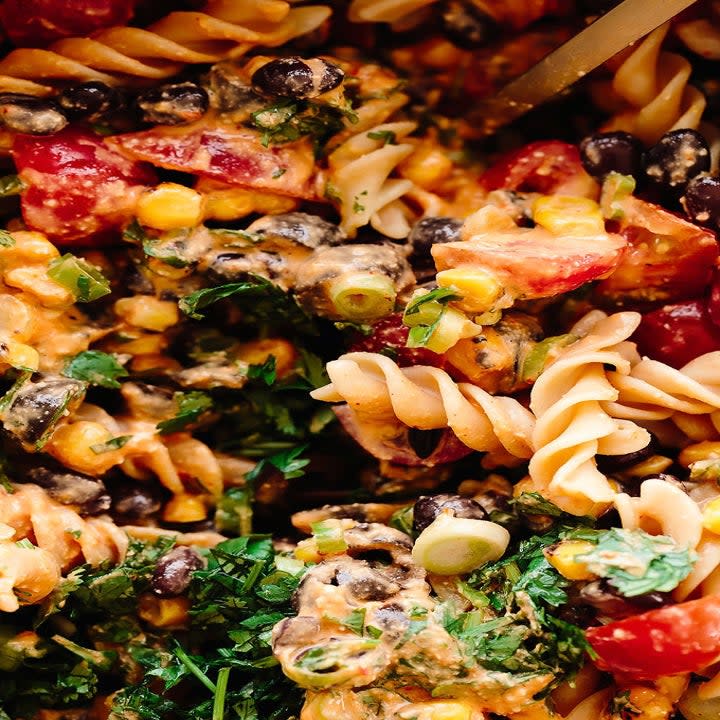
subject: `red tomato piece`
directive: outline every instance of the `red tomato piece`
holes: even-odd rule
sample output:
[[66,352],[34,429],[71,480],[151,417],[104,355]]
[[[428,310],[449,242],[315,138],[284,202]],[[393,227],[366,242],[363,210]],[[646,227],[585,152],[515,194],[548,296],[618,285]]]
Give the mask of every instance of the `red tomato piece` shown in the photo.
[[670,301],[696,297],[709,285],[718,256],[718,245],[714,233],[707,229],[700,227],[657,205],[629,196],[623,203],[625,214],[619,231],[630,243],[621,262],[612,275],[597,288],[599,293],[613,297],[631,297],[638,300],[661,301]]
[[627,244],[619,235],[610,234],[582,237],[556,236],[539,227],[533,229],[481,234],[466,241],[434,244],[432,252],[438,271],[462,267],[483,269],[494,275],[513,298],[524,299],[550,297],[573,290],[590,281],[606,275],[618,265]]
[[633,336],[641,353],[676,368],[680,368],[695,358],[705,353],[720,350],[720,327],[713,323],[710,317],[705,300],[695,300],[665,306],[645,314],[639,327]]
[[562,194],[594,198],[599,194],[599,187],[593,178],[582,167],[579,150],[575,145],[557,140],[548,140],[531,143],[507,154],[483,173],[479,180],[481,186],[488,191],[502,189],[523,192],[537,192],[543,194]]
[[61,3],[57,0],[4,0],[0,9],[0,19],[7,35],[13,44],[19,46],[42,47],[55,40],[66,37],[88,35],[100,29],[116,25],[126,24],[133,14],[135,0],[65,0]]
[[264,147],[259,133],[250,129],[214,124],[204,120],[190,126],[172,128],[158,127],[144,131],[115,136],[108,140],[112,145],[131,158],[146,161],[160,167],[218,179],[229,184],[271,191],[280,194],[312,199],[315,195],[310,181],[315,167],[314,155],[310,143],[304,140],[286,144]]
[[406,367],[414,365],[431,365],[437,367],[443,367],[443,356],[424,348],[410,348],[406,347],[409,330],[402,322],[402,313],[394,313],[375,323],[372,327],[372,334],[365,336],[359,335],[350,348],[350,352],[389,352],[400,367]]
[[156,182],[155,173],[142,164],[128,159],[107,146],[103,139],[87,131],[75,128],[68,128],[59,133],[47,136],[15,135],[12,153],[20,177],[28,188],[22,192],[21,203],[23,217],[28,227],[45,233],[58,244],[83,244],[96,241],[98,234],[118,227],[134,214],[135,203],[144,186]]
[[699,671],[720,659],[720,594],[665,607],[637,615],[602,626],[588,629],[586,633],[588,641],[599,657],[597,664],[601,669],[630,676],[634,678],[651,680],[662,676]]

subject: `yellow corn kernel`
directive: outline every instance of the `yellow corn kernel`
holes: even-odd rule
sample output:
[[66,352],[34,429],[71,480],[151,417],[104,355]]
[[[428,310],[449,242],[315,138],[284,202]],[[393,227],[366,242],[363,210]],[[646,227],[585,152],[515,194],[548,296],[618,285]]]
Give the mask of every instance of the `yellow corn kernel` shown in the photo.
[[23,369],[38,370],[40,358],[38,351],[29,345],[11,340],[7,339],[5,340],[0,340],[0,362],[9,364],[13,367]]
[[144,355],[135,355],[131,361],[130,368],[133,373],[141,373],[155,370],[178,371],[182,369],[182,365],[174,359],[161,354],[148,354]]
[[641,712],[637,717],[643,720],[666,720],[671,714],[673,710],[673,704],[669,699],[653,688],[639,685],[630,687],[628,698],[630,704]]
[[569,580],[588,580],[592,579],[596,576],[590,572],[586,564],[580,561],[576,560],[577,556],[585,554],[593,550],[595,546],[588,541],[576,540],[561,541],[558,545],[549,548],[545,553],[548,562],[562,575]]
[[453,169],[453,162],[446,154],[437,148],[420,145],[399,167],[400,174],[425,190],[434,190],[449,177]]
[[171,301],[166,301],[150,296],[138,295],[131,297],[122,298],[115,302],[114,309],[116,314],[132,326],[154,331],[163,331],[179,322],[179,312],[177,304]]
[[[251,213],[268,214],[276,214],[290,212],[298,206],[297,200],[289,197],[267,193],[261,193],[241,188],[221,188],[211,190],[206,194],[205,219],[211,219],[221,221],[230,221],[245,217]],[[199,191],[201,186],[197,185]]]
[[661,455],[653,455],[643,460],[617,474],[621,477],[630,478],[639,478],[655,474],[661,473],[668,469],[673,463],[672,459]]
[[14,259],[21,260],[27,262],[39,262],[46,263],[54,259],[59,256],[59,251],[42,233],[29,231],[19,231],[11,233],[15,241],[15,245],[7,249],[7,253]]
[[203,195],[190,188],[174,183],[162,183],[156,187],[146,191],[139,198],[136,209],[137,219],[142,224],[160,230],[169,230],[196,226],[202,221],[204,214],[204,207],[205,201]]
[[25,266],[7,270],[3,275],[3,280],[8,285],[23,290],[37,299],[43,306],[52,308],[66,306],[73,304],[75,300],[74,295],[67,289],[47,276],[46,267],[36,266]]
[[275,359],[276,374],[280,378],[284,377],[294,366],[298,355],[293,344],[283,338],[267,338],[238,345],[237,355],[238,359],[250,365],[262,365],[272,355]]
[[152,626],[160,628],[177,627],[187,624],[190,603],[186,597],[166,598],[160,598],[145,592],[138,600],[138,615]]
[[698,461],[711,459],[720,458],[720,442],[716,441],[703,441],[689,446],[683,449],[678,456],[678,460],[682,465],[687,467]]
[[164,335],[156,333],[143,333],[132,339],[119,342],[110,343],[107,349],[111,352],[117,352],[129,354],[134,356],[139,355],[145,355],[160,354],[168,346],[168,341]]
[[62,425],[55,430],[45,447],[45,451],[68,467],[92,476],[102,475],[112,467],[122,462],[123,454],[120,449],[108,450],[103,447],[113,436],[109,430],[99,423],[85,420]]
[[495,276],[488,272],[477,268],[470,269],[454,268],[439,272],[436,277],[437,282],[440,287],[453,287],[463,298],[455,303],[464,310],[477,313],[484,312],[494,309],[504,294],[504,288]]
[[410,705],[402,707],[397,713],[397,717],[403,720],[410,720],[410,718],[421,720],[471,720],[473,711],[469,703],[461,700],[432,700],[427,702],[413,703]]
[[538,197],[533,204],[532,209],[533,218],[536,223],[552,233],[560,235],[582,236],[602,234],[605,232],[604,219],[599,205],[594,201],[586,198],[560,195]]
[[207,508],[202,495],[192,495],[188,493],[184,493],[176,495],[167,502],[163,510],[163,520],[170,522],[176,522],[180,523],[201,521],[207,517]]
[[706,505],[703,511],[703,526],[707,529],[716,534],[720,535],[720,498],[716,498]]
[[11,337],[15,340],[21,342],[27,341],[32,335],[35,324],[35,310],[29,305],[13,295],[9,294],[0,294],[0,334],[4,337]]
[[318,551],[316,543],[313,538],[309,538],[303,540],[298,543],[294,551],[294,554],[297,559],[307,563],[317,563],[321,561],[322,557]]

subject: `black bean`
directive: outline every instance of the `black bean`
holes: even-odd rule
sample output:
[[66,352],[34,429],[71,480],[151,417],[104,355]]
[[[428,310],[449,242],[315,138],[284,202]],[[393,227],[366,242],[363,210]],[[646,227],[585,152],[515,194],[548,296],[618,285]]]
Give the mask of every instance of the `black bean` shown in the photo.
[[15,132],[37,135],[53,134],[60,131],[69,123],[59,104],[53,100],[20,94],[12,93],[0,93],[0,119],[7,128]]
[[445,431],[444,429],[422,430],[414,428],[410,428],[407,435],[409,444],[419,458],[423,459],[429,457],[437,447]]
[[117,106],[120,102],[117,92],[102,82],[92,81],[68,87],[61,92],[57,101],[69,117],[78,118],[87,118],[92,119],[101,116]]
[[415,533],[420,533],[434,521],[443,510],[451,510],[456,517],[476,519],[487,519],[488,515],[480,504],[472,499],[450,494],[440,494],[432,496],[422,496],[415,502],[413,513],[413,529]]
[[612,171],[638,178],[642,171],[642,161],[643,147],[639,139],[626,132],[620,131],[598,133],[585,138],[580,145],[581,162],[588,174],[601,181]]
[[235,63],[225,62],[213,65],[204,81],[204,86],[208,89],[211,105],[221,113],[228,113],[243,110],[249,113],[260,109],[265,103],[264,99],[251,87],[240,73]]
[[246,230],[250,235],[265,243],[280,240],[284,240],[314,250],[322,245],[341,245],[348,238],[343,230],[336,224],[328,221],[316,215],[298,212],[280,214],[264,216],[253,222]]
[[603,579],[586,584],[580,591],[580,597],[581,601],[597,609],[601,614],[614,618],[622,618],[666,605],[671,602],[671,593],[652,592],[633,597],[623,597],[607,580]]
[[647,446],[635,452],[621,455],[600,455],[596,456],[596,461],[598,469],[605,474],[610,474],[621,471],[644,460],[658,451],[658,445],[656,437],[652,436]]
[[716,229],[720,229],[720,178],[716,176],[701,175],[691,179],[686,188],[684,197],[681,202],[687,214],[692,221]]
[[111,499],[107,492],[104,484],[101,480],[77,473],[51,469],[47,467],[42,466],[28,469],[25,475],[29,481],[45,489],[48,495],[62,504],[76,505],[81,515],[95,515],[107,511],[111,504]]
[[181,83],[169,84],[141,93],[137,98],[136,103],[142,114],[143,121],[153,124],[164,125],[179,125],[193,122],[201,118],[207,110],[209,105],[209,98],[205,89],[191,81]]
[[710,169],[711,158],[708,143],[699,132],[689,129],[680,129],[666,133],[646,154],[644,171],[650,185],[669,198],[678,199],[684,192],[689,180]]
[[444,7],[442,14],[442,26],[444,34],[450,42],[458,47],[468,50],[484,46],[498,33],[498,27],[494,20],[471,3],[464,0],[449,0]]
[[131,484],[126,480],[111,490],[112,504],[114,512],[132,519],[139,519],[146,518],[159,512],[163,504],[161,496],[150,488],[135,484]]
[[463,223],[459,219],[448,217],[427,217],[418,221],[413,227],[408,238],[411,249],[409,260],[413,268],[420,270],[434,267],[431,249],[434,244],[460,241],[460,229]]
[[250,79],[255,90],[266,95],[286,97],[297,99],[306,99],[318,96],[340,85],[344,78],[344,73],[341,68],[334,64],[319,58],[304,60],[298,57],[276,58],[257,69]]
[[187,546],[178,546],[166,553],[158,562],[151,581],[152,590],[155,595],[165,598],[176,597],[185,592],[190,584],[192,572],[202,569],[204,565],[203,560],[197,552]]
[[400,589],[397,584],[385,578],[381,573],[371,569],[354,565],[348,569],[339,569],[336,575],[337,582],[339,586],[347,587],[348,591],[358,600],[365,601],[383,601],[397,594]]

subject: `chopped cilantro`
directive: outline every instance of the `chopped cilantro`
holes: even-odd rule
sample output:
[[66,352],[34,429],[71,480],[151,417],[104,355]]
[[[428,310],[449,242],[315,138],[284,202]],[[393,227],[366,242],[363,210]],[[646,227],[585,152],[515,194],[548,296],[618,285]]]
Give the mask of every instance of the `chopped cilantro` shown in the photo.
[[383,145],[393,145],[397,144],[397,140],[395,132],[387,130],[381,131],[371,131],[367,133],[367,137],[371,139],[383,141]]
[[432,336],[439,324],[449,302],[461,298],[457,291],[447,288],[437,288],[429,292],[417,296],[410,301],[403,314],[403,323],[410,328],[406,345],[411,348],[424,347],[429,343]]
[[114,437],[103,443],[94,444],[90,446],[91,451],[96,454],[100,454],[122,448],[132,437],[132,435],[123,435]]
[[206,393],[198,391],[193,391],[189,392],[176,392],[173,397],[177,407],[177,414],[172,418],[159,422],[157,426],[158,431],[162,434],[177,432],[184,429],[189,425],[198,420],[202,414],[209,410],[213,405],[211,397]]
[[353,202],[353,213],[361,213],[365,211],[365,206],[360,202],[360,198],[366,197],[368,195],[368,191],[364,190],[354,197]]
[[121,387],[118,378],[128,377],[128,372],[118,361],[115,356],[96,350],[87,350],[76,355],[64,366],[63,375],[105,388],[116,389]]
[[247,375],[249,379],[259,379],[267,385],[270,386],[274,384],[277,378],[276,367],[276,358],[271,354],[263,364],[252,364],[249,366]]
[[309,463],[309,459],[299,457],[307,448],[308,444],[303,444],[284,451],[279,452],[262,459],[245,477],[250,483],[258,478],[267,467],[271,466],[280,471],[285,479],[290,479],[303,476],[305,472],[304,469]]

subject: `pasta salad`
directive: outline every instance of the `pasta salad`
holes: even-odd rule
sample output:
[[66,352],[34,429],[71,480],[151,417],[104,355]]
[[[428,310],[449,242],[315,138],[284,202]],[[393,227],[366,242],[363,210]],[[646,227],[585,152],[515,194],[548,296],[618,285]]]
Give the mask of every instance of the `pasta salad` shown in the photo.
[[616,4],[599,0],[2,0],[0,74],[0,550],[0,720],[708,720],[720,718],[720,213],[719,3],[703,0],[607,62],[564,94],[486,139],[481,102]]

